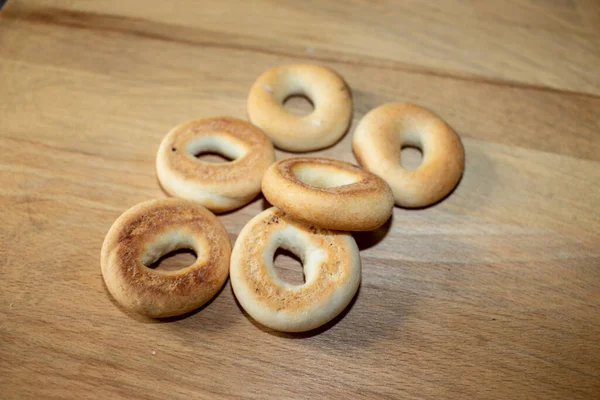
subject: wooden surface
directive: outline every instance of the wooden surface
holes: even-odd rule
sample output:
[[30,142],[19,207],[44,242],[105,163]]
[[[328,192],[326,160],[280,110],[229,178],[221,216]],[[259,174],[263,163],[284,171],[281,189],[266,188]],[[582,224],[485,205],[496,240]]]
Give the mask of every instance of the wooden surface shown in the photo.
[[[306,1],[55,1],[9,0],[0,13],[0,389],[2,398],[207,398],[402,398],[569,399],[600,398],[600,3],[596,0],[530,0],[490,1],[460,0],[378,2],[362,0],[344,2]],[[221,115],[245,118],[246,94],[254,79],[269,67],[294,62],[314,62],[337,69],[352,89],[355,113],[351,131],[337,146],[318,153],[354,162],[349,146],[353,127],[368,110],[387,101],[410,101],[429,107],[454,126],[466,145],[466,171],[452,196],[431,208],[416,210],[395,209],[392,222],[376,232],[356,235],[363,261],[363,282],[358,296],[344,315],[317,332],[286,336],[260,327],[246,316],[235,301],[229,283],[209,305],[187,317],[158,322],[123,313],[107,293],[100,274],[99,255],[103,237],[119,213],[142,200],[164,196],[155,178],[154,159],[161,138],[172,126],[192,118]],[[261,197],[246,207],[220,217],[233,239],[249,219],[265,206]],[[277,262],[288,279],[299,279],[299,266],[284,255]],[[183,253],[169,262],[183,264],[194,259]]]

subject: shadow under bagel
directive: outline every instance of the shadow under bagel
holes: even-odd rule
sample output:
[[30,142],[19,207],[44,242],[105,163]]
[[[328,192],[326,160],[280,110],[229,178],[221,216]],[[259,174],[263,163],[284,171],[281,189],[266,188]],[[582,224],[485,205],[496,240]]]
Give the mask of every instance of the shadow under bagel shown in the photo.
[[320,335],[334,327],[343,320],[346,315],[350,312],[359,297],[362,284],[361,283],[352,299],[343,310],[329,321],[320,326],[307,331],[299,332],[286,332],[273,329],[261,324],[249,315],[240,304],[233,291],[231,285],[229,285],[233,297],[237,306],[242,313],[254,327],[273,336],[289,339],[305,339]]
[[391,216],[384,224],[377,228],[373,230],[369,231],[363,231],[351,232],[360,251],[366,250],[377,245],[379,243],[385,239],[389,232],[393,223],[394,217],[394,213],[392,212]]
[[261,191],[262,200],[261,204],[261,208],[263,211],[268,209],[274,206],[266,199],[266,198]]
[[[102,285],[105,293],[111,303],[125,315],[129,318],[137,322],[147,324],[153,324],[170,323],[190,319],[204,310],[212,304],[221,294],[229,283],[229,279],[227,279],[220,289],[216,293],[216,294],[205,303],[196,309],[177,316],[158,318],[153,318],[136,313],[127,309],[117,302],[117,301],[110,292],[103,278],[102,281]],[[225,325],[220,327],[225,328]]]

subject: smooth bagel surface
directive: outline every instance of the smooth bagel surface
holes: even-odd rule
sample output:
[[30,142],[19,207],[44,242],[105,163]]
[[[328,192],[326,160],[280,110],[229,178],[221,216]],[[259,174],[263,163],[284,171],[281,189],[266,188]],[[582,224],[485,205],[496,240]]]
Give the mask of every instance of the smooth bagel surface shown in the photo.
[[[306,64],[276,66],[263,73],[251,87],[248,98],[247,110],[250,121],[262,129],[278,148],[294,152],[312,151],[330,146],[337,142],[347,130],[352,117],[352,100],[349,88],[340,76],[330,69],[322,66]],[[286,99],[293,95],[304,95],[312,101],[315,110],[305,116],[297,116],[290,113],[283,106]]]
[[[386,181],[392,189],[396,204],[403,207],[422,207],[430,205],[442,199],[452,191],[459,181],[463,173],[465,160],[464,149],[460,138],[452,128],[438,116],[423,107],[406,103],[390,103],[377,107],[366,114],[358,124],[353,137],[353,151],[360,164]],[[419,148],[423,155],[421,163],[415,170],[407,170],[401,164],[401,150],[405,145]]]

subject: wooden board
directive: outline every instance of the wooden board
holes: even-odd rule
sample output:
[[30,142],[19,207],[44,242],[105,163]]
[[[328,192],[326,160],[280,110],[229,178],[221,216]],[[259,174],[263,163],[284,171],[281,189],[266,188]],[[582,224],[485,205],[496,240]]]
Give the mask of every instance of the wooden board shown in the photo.
[[[594,0],[512,0],[504,2],[461,0],[383,2],[267,1],[159,1],[9,0],[0,13],[0,390],[2,398],[208,398],[402,398],[571,399],[600,398],[600,3]],[[122,312],[107,292],[100,275],[99,252],[104,235],[119,214],[140,201],[163,196],[155,178],[154,157],[161,138],[172,126],[192,118],[221,115],[245,118],[246,94],[255,77],[274,65],[308,61],[335,68],[352,88],[355,113],[351,131],[336,147],[315,153],[354,162],[350,144],[352,130],[367,111],[387,101],[410,101],[431,108],[460,132],[468,157],[462,182],[451,196],[433,207],[417,210],[394,209],[393,221],[375,232],[354,235],[362,251],[363,271],[361,291],[343,315],[316,332],[293,335],[273,332],[252,321],[235,301],[229,282],[210,304],[186,317],[157,322]],[[240,229],[267,204],[260,198],[240,210],[220,216],[234,241]],[[297,279],[299,268],[292,260],[277,260],[284,278]],[[181,255],[172,262],[180,266],[191,260]]]

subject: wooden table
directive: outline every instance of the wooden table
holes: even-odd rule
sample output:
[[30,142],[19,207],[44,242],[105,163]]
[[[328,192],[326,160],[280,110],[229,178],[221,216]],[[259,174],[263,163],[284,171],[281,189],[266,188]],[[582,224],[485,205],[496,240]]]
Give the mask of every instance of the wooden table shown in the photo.
[[[0,338],[0,398],[42,398],[208,398],[363,398],[600,399],[600,3],[596,0],[512,0],[507,2],[462,0],[384,2],[266,1],[71,1],[9,0],[0,13]],[[273,332],[252,321],[237,305],[228,282],[211,304],[184,318],[153,321],[122,312],[105,289],[98,262],[102,239],[116,217],[139,201],[165,196],[157,184],[153,163],[160,140],[172,126],[192,118],[221,115],[245,118],[246,96],[251,83],[262,71],[282,63],[319,63],[339,71],[352,89],[355,113],[350,133],[335,147],[315,153],[354,162],[350,146],[352,130],[367,111],[388,101],[410,101],[430,108],[447,120],[463,138],[467,157],[465,174],[454,194],[433,207],[418,210],[394,209],[393,221],[375,232],[355,235],[363,261],[362,288],[343,316],[315,332],[293,335]],[[246,207],[220,217],[234,241],[244,224],[266,205],[260,197]],[[291,259],[277,259],[278,269],[288,279],[296,279],[300,269]],[[180,254],[165,263],[181,267],[191,259]]]

